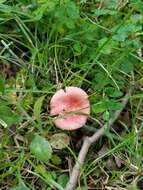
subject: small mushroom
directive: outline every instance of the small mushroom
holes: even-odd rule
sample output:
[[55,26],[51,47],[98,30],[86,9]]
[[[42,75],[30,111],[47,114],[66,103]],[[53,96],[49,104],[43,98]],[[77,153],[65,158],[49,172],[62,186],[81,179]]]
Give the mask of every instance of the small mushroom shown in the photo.
[[80,88],[76,87],[66,87],[64,91],[63,89],[57,91],[53,96],[51,99],[50,106],[51,112],[50,110],[50,115],[55,117],[54,118],[53,121],[56,126],[57,127],[66,130],[72,130],[77,129],[81,127],[86,123],[88,116],[90,113],[90,104],[88,99],[88,95]]

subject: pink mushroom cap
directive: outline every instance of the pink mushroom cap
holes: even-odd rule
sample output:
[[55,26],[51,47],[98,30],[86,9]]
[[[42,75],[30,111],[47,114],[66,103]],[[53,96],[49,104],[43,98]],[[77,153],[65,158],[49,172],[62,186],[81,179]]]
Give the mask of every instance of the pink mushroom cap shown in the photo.
[[84,92],[81,88],[75,87],[66,87],[64,91],[63,89],[57,91],[53,96],[51,99],[50,106],[51,109],[50,114],[51,116],[55,116],[53,120],[56,127],[66,130],[72,130],[77,129],[81,127],[86,123],[88,116],[90,113],[90,104],[88,98],[88,96],[85,91]]

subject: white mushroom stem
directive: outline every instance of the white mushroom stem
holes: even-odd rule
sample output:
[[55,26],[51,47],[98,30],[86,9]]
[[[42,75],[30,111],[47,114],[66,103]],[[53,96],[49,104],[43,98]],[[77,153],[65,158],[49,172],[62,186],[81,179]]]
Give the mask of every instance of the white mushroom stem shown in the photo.
[[[97,141],[100,137],[104,135],[105,129],[107,126],[107,125],[105,125],[101,128],[90,137],[85,137],[80,151],[78,157],[71,173],[69,181],[66,186],[65,190],[75,190],[77,184],[78,178],[80,174],[80,170],[82,167],[84,163],[86,156],[91,145]],[[109,120],[108,125],[108,127],[111,128],[114,123],[118,118],[128,102],[130,96],[133,90],[133,87],[131,87],[124,97],[122,101],[122,105],[123,105],[121,109],[116,111],[113,117]]]

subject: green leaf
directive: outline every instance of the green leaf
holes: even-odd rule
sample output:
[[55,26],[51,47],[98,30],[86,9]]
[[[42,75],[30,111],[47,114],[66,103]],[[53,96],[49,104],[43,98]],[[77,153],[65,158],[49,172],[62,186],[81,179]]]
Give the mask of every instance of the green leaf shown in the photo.
[[74,51],[74,55],[77,56],[81,55],[83,52],[84,54],[84,52],[87,48],[87,46],[85,45],[81,45],[81,43],[80,42],[76,42],[73,46]]
[[9,189],[11,190],[31,190],[27,187],[26,187],[24,183],[20,183],[20,184],[12,188]]
[[21,117],[15,113],[11,111],[11,110],[8,106],[4,105],[0,106],[0,115],[1,125],[3,123],[4,124],[5,122],[5,125],[2,126],[6,127],[9,127],[13,124],[19,121],[20,121]]
[[36,168],[36,172],[37,172],[44,177],[49,185],[51,186],[51,185],[56,187],[56,189],[60,190],[64,190],[62,186],[58,184],[55,180],[56,176],[56,174],[53,170],[53,172],[48,171],[50,172],[47,171],[43,165],[40,165],[36,166],[35,170]]
[[45,138],[40,136],[37,134],[36,134],[30,145],[30,149],[32,154],[36,156],[35,157],[39,160],[48,162],[49,160],[52,156],[52,149],[49,143]]
[[123,105],[121,105],[123,104],[114,100],[109,100],[105,101],[105,103],[106,107],[110,110],[117,110],[121,109]]
[[106,110],[103,115],[103,119],[106,121],[108,121],[110,116],[110,115],[109,111]]
[[6,2],[6,0],[0,0],[0,3],[2,3]]
[[143,18],[143,15],[139,14],[135,14],[131,16],[131,19],[133,23],[142,22]]
[[33,99],[33,94],[30,92],[26,94],[23,98],[22,103],[21,101],[21,106],[25,109],[29,108],[29,105],[30,107],[33,103],[34,97]]
[[57,184],[59,184],[63,187],[65,187],[69,179],[68,175],[64,174],[63,174],[61,175],[60,175],[57,182],[59,183]]
[[[104,38],[103,38],[100,40],[99,40],[98,44],[101,49],[101,52],[108,55],[109,54],[113,51],[111,50],[118,45],[118,42],[113,40],[109,40],[111,41],[106,44],[105,43],[107,42],[108,38],[106,37]],[[105,47],[102,47],[103,46]]]
[[49,175],[47,171],[46,172],[46,168],[42,165],[40,164],[38,165],[37,165],[35,169],[37,170],[35,171],[41,174],[43,175],[41,176],[45,176],[44,177],[48,174],[48,178],[49,177],[53,176],[51,174]]
[[[139,24],[126,23],[120,27],[117,32],[119,34],[125,34],[134,33],[138,31],[141,31],[142,30],[142,26],[143,25]],[[115,26],[112,30],[114,33],[116,31],[119,26]]]
[[68,2],[67,3],[66,7],[67,15],[72,19],[77,19],[79,16],[79,11],[76,7],[75,3],[71,1],[70,1]]
[[108,110],[117,110],[122,108],[122,103],[118,102],[114,100],[106,100],[106,99],[102,101],[92,105],[92,111],[95,113],[100,113],[104,112]]
[[130,73],[133,69],[134,67],[132,63],[127,63],[129,64],[125,63],[123,65],[122,63],[121,70],[124,71],[126,73]]
[[128,34],[122,33],[114,35],[113,36],[113,40],[120,42],[124,42],[128,36],[126,35]]
[[100,16],[103,15],[101,16],[106,15],[113,15],[117,14],[117,11],[113,10],[101,9],[96,9],[94,12],[94,13],[96,16]]
[[92,111],[95,113],[101,113],[105,111],[106,111],[107,108],[104,102],[99,102],[97,103],[92,105]]
[[63,18],[63,21],[65,21],[65,26],[66,24],[67,28],[72,29],[76,28],[75,27],[74,21],[72,19],[68,18]]
[[38,98],[39,99],[35,102],[34,107],[34,115],[37,120],[41,119],[40,118],[41,109],[45,96],[40,96],[42,97]]
[[142,48],[143,46],[143,45],[139,39],[131,39],[133,40],[130,39],[128,40],[126,40],[125,44],[124,42],[125,47],[128,46],[126,47],[131,47],[137,49]]
[[131,4],[133,7],[135,11],[143,13],[143,5],[142,0],[131,0]]
[[103,88],[105,88],[103,87],[109,84],[111,84],[111,81],[107,75],[104,71],[99,71],[101,70],[97,71],[97,72],[95,76],[92,84],[94,89],[97,90],[101,90]]
[[82,51],[80,42],[76,42],[78,43],[75,43],[73,47],[76,52],[81,53],[81,49]]
[[55,3],[51,1],[44,1],[40,3],[39,1],[39,6],[38,4],[37,8],[33,13],[33,21],[37,21],[41,19],[46,12],[49,12],[53,10],[55,6]]
[[125,72],[125,73],[129,73],[133,70],[134,66],[134,65],[138,63],[138,60],[136,58],[127,56],[122,62],[121,65],[121,70]]
[[60,165],[62,162],[61,158],[55,154],[53,155],[52,156],[51,160],[54,165]]
[[74,55],[76,56],[81,55],[82,51],[81,45],[80,42],[76,42],[78,43],[75,43],[73,47],[74,51]]
[[106,87],[106,92],[108,96],[113,97],[120,97],[124,94],[122,92],[117,89],[112,87],[108,87],[107,89]]

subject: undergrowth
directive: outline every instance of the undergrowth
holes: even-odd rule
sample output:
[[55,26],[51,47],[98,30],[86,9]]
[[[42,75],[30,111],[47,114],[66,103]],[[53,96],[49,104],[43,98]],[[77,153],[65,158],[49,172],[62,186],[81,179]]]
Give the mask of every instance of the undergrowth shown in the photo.
[[[142,105],[143,76],[142,39],[143,33],[142,29],[143,19],[143,4],[142,0],[89,0],[79,0],[75,1],[69,0],[1,0],[0,3],[0,189],[5,190],[9,189],[14,190],[36,190],[40,189],[44,190],[63,189],[69,178],[69,174],[80,149],[83,136],[93,134],[103,124],[108,123],[114,112],[122,107],[121,100],[124,95],[132,84],[136,84],[134,94],[130,97],[130,101],[111,131],[107,131],[104,136],[90,149],[80,176],[78,183],[78,190],[97,189],[127,189],[132,190],[143,189],[143,174],[142,170],[143,156],[143,109]],[[75,86],[80,87],[88,93],[92,109],[90,118],[84,128],[70,132],[58,129],[53,125],[52,120],[49,114],[49,101],[57,89],[64,88],[67,86]],[[65,135],[60,139],[64,141],[64,147],[62,146],[49,148],[51,143],[56,144],[54,136],[60,134]]]

